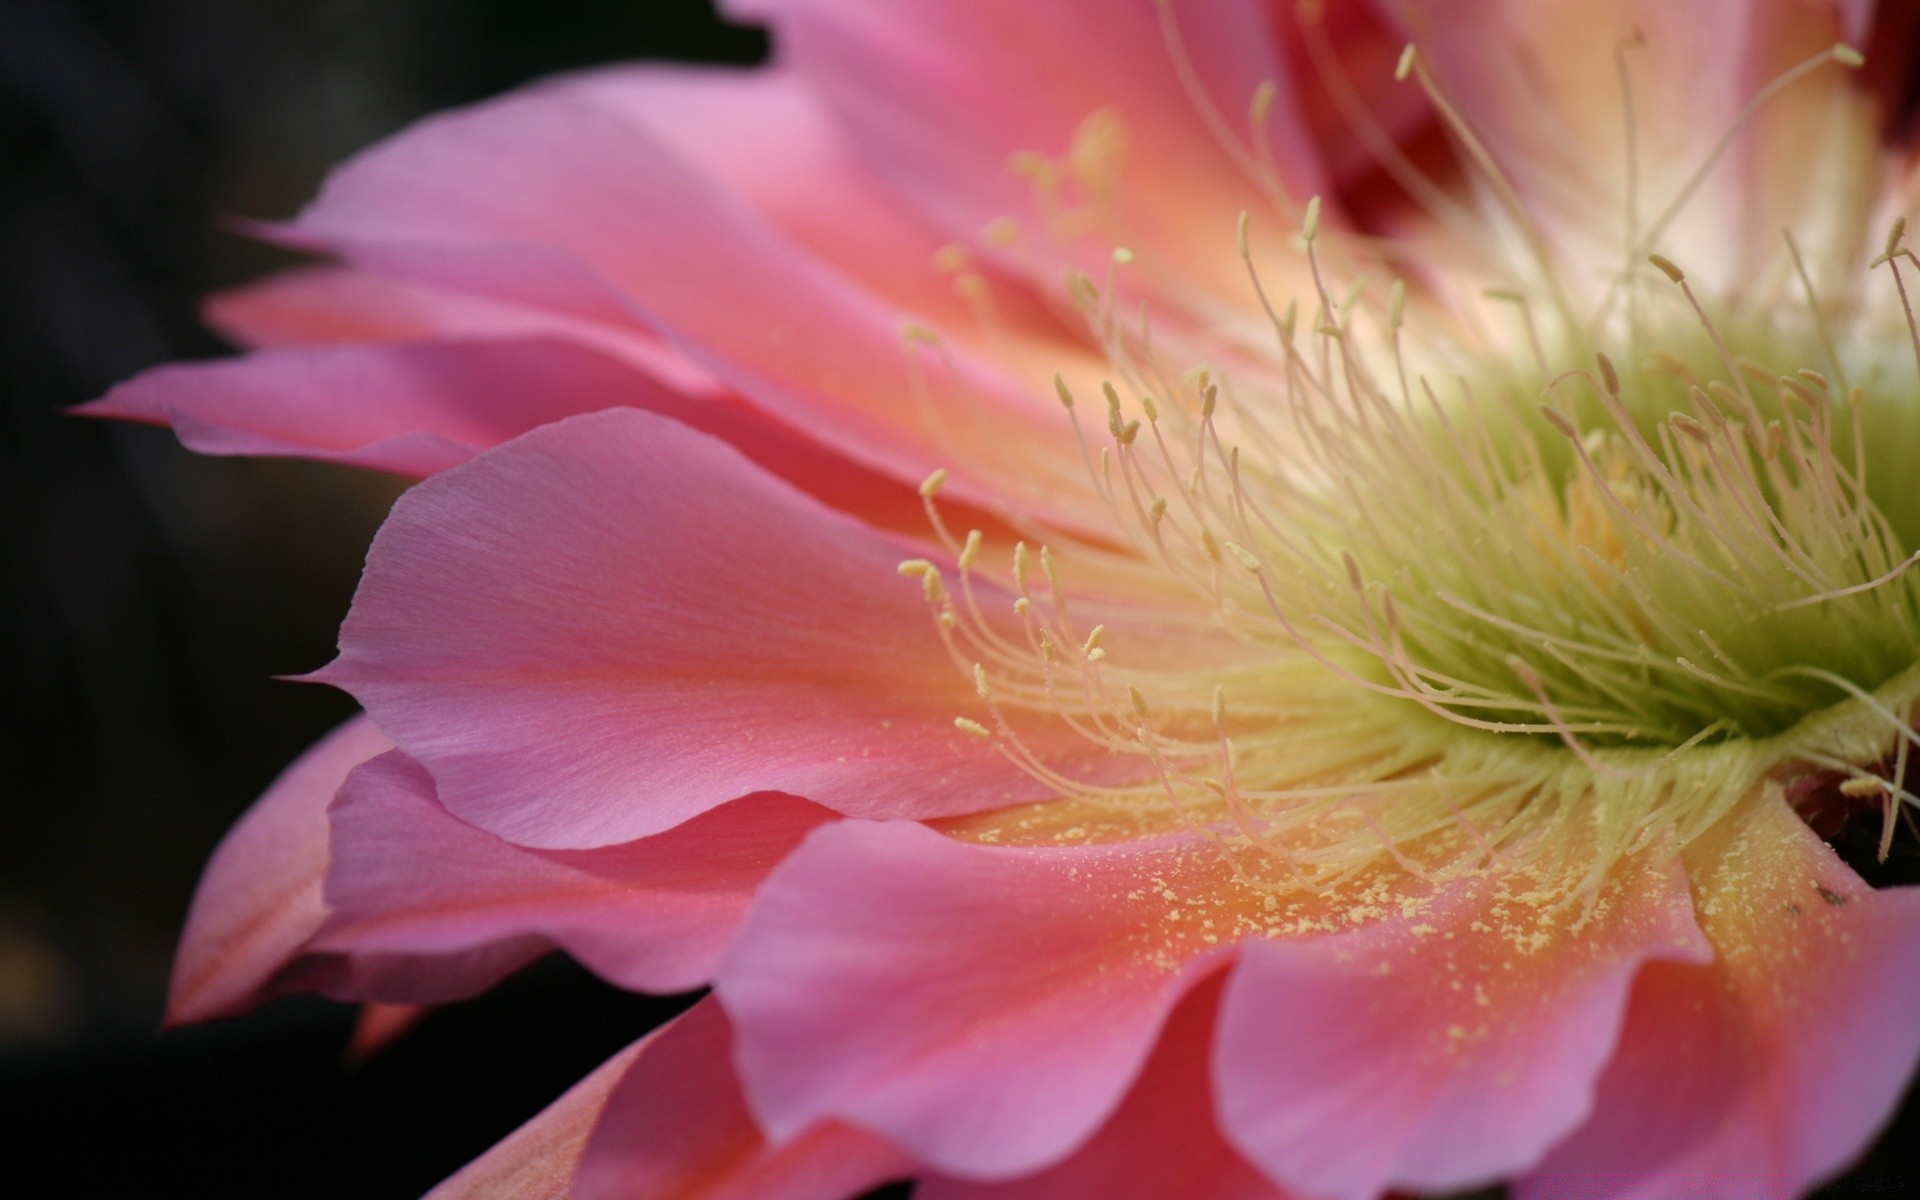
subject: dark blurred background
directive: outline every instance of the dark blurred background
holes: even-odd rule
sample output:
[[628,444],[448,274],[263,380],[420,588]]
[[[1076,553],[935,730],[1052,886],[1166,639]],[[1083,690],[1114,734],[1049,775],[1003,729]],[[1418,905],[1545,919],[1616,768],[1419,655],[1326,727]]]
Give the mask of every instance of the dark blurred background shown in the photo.
[[549,72],[634,57],[756,62],[767,50],[763,34],[723,26],[703,0],[0,0],[0,531],[0,1180],[8,1196],[413,1199],[516,1126],[581,1075],[680,1005],[617,993],[555,959],[482,999],[436,1012],[396,1045],[357,1067],[344,1061],[352,1010],[317,1000],[287,1000],[245,1019],[157,1035],[171,951],[200,867],[226,828],[294,754],[352,711],[339,693],[272,680],[327,662],[368,541],[399,485],[386,477],[301,463],[207,459],[183,452],[168,432],[67,418],[62,410],[155,363],[230,352],[197,323],[198,298],[283,264],[285,256],[220,230],[215,215],[288,216],[313,192],[330,164],[427,112],[494,94]]
[[[220,230],[214,215],[286,216],[314,191],[328,165],[428,111],[488,96],[549,72],[631,57],[755,62],[767,52],[764,35],[721,25],[705,0],[0,0],[0,379],[6,418],[0,438],[0,1124],[0,1174],[14,1196],[414,1199],[681,1003],[619,994],[562,961],[549,961],[481,999],[434,1012],[399,1043],[357,1066],[344,1057],[352,1012],[317,1000],[285,1000],[247,1019],[157,1034],[171,950],[200,867],[222,833],[288,760],[352,710],[338,693],[271,680],[327,661],[368,540],[399,485],[383,476],[300,463],[209,459],[186,454],[166,432],[66,418],[61,410],[154,363],[227,352],[195,319],[198,297],[283,264],[283,255]],[[1920,1195],[1912,1105],[1878,1151],[1835,1195]]]

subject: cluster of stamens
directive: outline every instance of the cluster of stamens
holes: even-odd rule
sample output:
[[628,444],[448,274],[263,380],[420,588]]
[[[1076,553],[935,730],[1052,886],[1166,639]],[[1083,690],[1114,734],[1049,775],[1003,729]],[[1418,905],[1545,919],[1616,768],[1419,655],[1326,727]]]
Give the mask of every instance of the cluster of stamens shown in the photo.
[[[1920,650],[1920,582],[1912,526],[1870,489],[1871,393],[1888,379],[1851,380],[1810,284],[1800,324],[1741,317],[1722,330],[1674,263],[1651,254],[1601,304],[1629,297],[1624,374],[1580,321],[1542,330],[1521,291],[1493,294],[1520,307],[1528,356],[1464,344],[1409,348],[1404,284],[1370,299],[1364,269],[1334,295],[1316,198],[1302,210],[1297,241],[1312,280],[1306,303],[1271,304],[1242,218],[1238,247],[1270,328],[1265,347],[1226,346],[1215,365],[1180,369],[1145,317],[1132,329],[1117,317],[1122,249],[1104,285],[1076,273],[1068,295],[1111,366],[1099,425],[1064,377],[1054,380],[1107,525],[1101,537],[1036,526],[1007,550],[976,529],[956,538],[940,511],[941,471],[921,488],[929,520],[958,569],[955,586],[932,560],[909,561],[955,663],[972,676],[985,712],[955,720],[1071,804],[1072,828],[1201,828],[1233,855],[1255,849],[1294,883],[1316,888],[1385,859],[1427,878],[1500,860],[1557,859],[1591,877],[1656,840],[1693,838],[1790,761],[1841,773],[1848,796],[1883,796],[1890,825],[1903,800]],[[1061,721],[1119,765],[1085,775],[1048,760],[1022,730]],[[1895,228],[1880,259],[1906,299],[1901,263],[1920,266]],[[1767,340],[1766,360],[1821,363],[1781,371],[1737,350]],[[1637,274],[1649,264],[1668,285],[1643,299]],[[991,580],[981,563],[998,555],[1006,583]],[[1360,257],[1336,235],[1335,259]]]

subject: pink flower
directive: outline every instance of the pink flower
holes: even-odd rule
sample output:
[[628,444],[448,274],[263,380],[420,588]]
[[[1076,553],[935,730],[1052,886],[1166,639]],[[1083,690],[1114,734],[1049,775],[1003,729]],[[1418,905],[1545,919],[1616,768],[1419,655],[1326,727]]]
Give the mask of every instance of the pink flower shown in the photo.
[[1268,4],[1252,0],[738,0],[736,14],[772,22],[777,64],[759,72],[630,67],[563,79],[424,123],[351,161],[278,237],[329,260],[214,300],[210,316],[253,354],[142,375],[95,410],[170,423],[197,450],[329,458],[422,477],[378,535],[327,681],[367,709],[289,770],[218,851],[196,902],[177,966],[173,1019],[216,1017],[291,989],[405,1005],[466,996],[556,946],[623,987],[714,994],[616,1059],[435,1196],[841,1197],[912,1175],[927,1199],[1365,1197],[1510,1182],[1522,1197],[1796,1196],[1852,1161],[1893,1107],[1920,1050],[1920,892],[1871,888],[1818,837],[1858,816],[1900,836],[1920,679],[1920,510],[1907,487],[1920,337],[1910,336],[1902,213],[1916,185],[1886,109],[1859,67],[1873,6],[1796,0]]

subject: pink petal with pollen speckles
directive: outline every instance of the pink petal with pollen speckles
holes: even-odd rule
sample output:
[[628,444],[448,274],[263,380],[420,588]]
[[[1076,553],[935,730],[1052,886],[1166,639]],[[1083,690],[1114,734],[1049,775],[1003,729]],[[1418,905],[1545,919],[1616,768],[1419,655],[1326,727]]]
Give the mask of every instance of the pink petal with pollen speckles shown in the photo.
[[966,844],[917,824],[849,822],[819,829],[771,876],[723,961],[715,987],[739,1029],[737,1061],[756,1113],[776,1139],[832,1117],[873,1129],[930,1167],[971,1177],[1004,1177],[1055,1163],[1094,1132],[1119,1103],[1152,1047],[1166,1014],[1222,947],[1204,939],[1199,919],[1171,926],[1172,894],[1190,874],[1222,870],[1212,846],[1196,835],[1117,845],[1019,848]]
[[1920,1052],[1920,888],[1871,891],[1782,804],[1771,803],[1729,820],[1730,829],[1688,851],[1702,925],[1718,954],[1713,963],[1695,966],[1655,964],[1637,984],[1619,1052],[1603,1077],[1594,1117],[1516,1187],[1522,1200],[1736,1200],[1786,1200],[1838,1171],[1863,1148],[1897,1103]]
[[1215,1057],[1223,1125],[1234,1144],[1281,1183],[1315,1197],[1370,1200],[1384,1190],[1451,1191],[1490,1183],[1532,1164],[1590,1111],[1594,1082],[1614,1047],[1633,977],[1651,959],[1702,959],[1707,951],[1694,921],[1678,862],[1665,870],[1641,868],[1613,880],[1584,925],[1578,902],[1557,914],[1482,877],[1448,886],[1423,913],[1394,917],[1352,933],[1248,943],[1227,987]]
[[562,947],[603,977],[629,988],[666,993],[701,987],[766,873],[813,828],[832,816],[814,804],[780,795],[747,796],[641,842],[586,851],[531,851],[455,820],[440,805],[426,771],[396,751],[355,770],[331,810],[333,854],[325,888],[330,917],[311,943],[316,952],[444,957],[533,933]]
[[341,726],[288,767],[224,839],[201,877],[173,967],[167,1018],[170,1024],[197,1021],[241,1011],[256,1001],[278,971],[325,919],[321,884],[328,857],[327,806],[352,768],[391,749],[392,743],[362,716]]
[[[352,691],[409,755],[428,769],[449,812],[512,841],[550,848],[601,846],[655,834],[750,791],[784,791],[854,815],[929,816],[974,811],[1036,797],[1037,784],[954,728],[953,718],[978,706],[968,679],[945,653],[917,584],[895,568],[915,547],[881,537],[764,474],[721,443],[649,413],[618,410],[550,425],[421,485],[402,499],[376,540],[335,661],[317,677]],[[1066,730],[1053,735],[1069,761],[1089,762],[1097,752]]]
[[723,1011],[709,998],[653,1038],[607,1101],[604,1113],[581,1158],[571,1200],[849,1200],[877,1184],[912,1174],[912,1167],[901,1155],[870,1135],[828,1122],[777,1146],[767,1144],[752,1121],[730,1063],[731,1029]]

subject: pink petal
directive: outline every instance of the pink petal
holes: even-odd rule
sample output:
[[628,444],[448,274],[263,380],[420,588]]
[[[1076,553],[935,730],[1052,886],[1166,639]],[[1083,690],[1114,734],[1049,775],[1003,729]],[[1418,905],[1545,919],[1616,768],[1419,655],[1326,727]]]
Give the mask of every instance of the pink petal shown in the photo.
[[1706,1197],[1788,1200],[1845,1167],[1889,1117],[1913,1072],[1920,1042],[1920,888],[1872,891],[1781,803],[1770,800],[1735,818],[1718,843],[1689,852],[1701,922],[1718,955],[1710,965],[1650,967],[1636,987],[1619,1052],[1602,1079],[1595,1115],[1519,1186],[1522,1197],[1627,1200]]
[[1217,951],[1193,912],[1184,926],[1168,922],[1177,891],[1198,879],[1200,894],[1218,894],[1223,868],[1210,844],[1186,835],[1145,843],[1064,848],[1016,848],[966,844],[912,823],[847,822],[818,829],[769,879],[721,966],[715,990],[740,1030],[736,1058],[754,1110],[776,1141],[830,1118],[872,1129],[934,1169],[977,1178],[1022,1174],[1056,1162],[1092,1134],[1116,1107],[1150,1051],[1165,1015]]
[[712,377],[621,313],[615,321],[593,321],[550,310],[469,293],[382,278],[348,267],[328,264],[297,267],[210,297],[203,306],[203,320],[237,345],[264,350],[375,342],[402,342],[441,339],[562,337],[626,362],[676,391],[693,396],[713,395],[722,390]]
[[[992,365],[957,346],[938,358],[903,346],[901,334],[912,315],[882,302],[791,242],[740,202],[702,180],[630,121],[582,98],[537,92],[430,119],[342,166],[300,219],[298,228],[368,269],[603,321],[625,319],[666,336],[703,367],[757,405],[872,468],[911,483],[966,456],[986,469],[1013,462],[995,482],[1025,503],[1070,512],[1093,502],[1077,468],[1054,479],[1033,477],[1047,462],[1074,462],[1071,435],[1052,398],[1015,385]],[[933,425],[911,397],[928,390],[948,412],[969,411],[977,419]],[[981,499],[993,494],[978,480],[956,478],[956,494]],[[1008,458],[1012,446],[1045,447],[1030,463]]]
[[376,540],[335,661],[318,676],[353,692],[409,755],[428,768],[450,813],[514,842],[551,848],[608,845],[657,833],[750,791],[783,790],[853,815],[926,816],[974,811],[1036,797],[1036,785],[951,724],[977,704],[969,681],[946,655],[915,582],[897,577],[896,562],[910,553],[763,474],[721,443],[651,414],[620,410],[553,424],[425,483],[403,498]]
[[[772,20],[777,53],[817,87],[866,163],[950,236],[969,241],[997,217],[1022,217],[1047,240],[1045,212],[1032,184],[1006,165],[1019,152],[1065,157],[1084,121],[1097,112],[1116,113],[1124,120],[1129,142],[1111,223],[1077,255],[1077,265],[1104,272],[1105,257],[1117,241],[1142,254],[1141,269],[1162,274],[1175,301],[1192,301],[1196,289],[1238,307],[1248,302],[1244,270],[1236,257],[1234,231],[1240,211],[1271,208],[1252,170],[1248,112],[1262,81],[1280,84],[1267,146],[1295,203],[1323,189],[1319,162],[1291,108],[1292,94],[1266,2],[1238,0],[1170,6],[1205,99],[1200,104],[1183,84],[1156,5],[1074,0],[914,0],[877,6],[853,0],[737,0],[728,9],[743,17]],[[1234,143],[1227,150],[1205,108]]]
[[236,360],[166,366],[144,373],[79,411],[87,414],[166,422],[174,426],[187,446],[204,454],[291,455],[352,463],[418,477],[435,473],[543,423],[619,405],[646,407],[678,415],[703,408],[604,356],[558,340],[424,343],[266,352]]
[[434,1189],[424,1200],[573,1200],[571,1181],[585,1145],[612,1092],[644,1052],[672,1029],[671,1025],[620,1052],[488,1152]]
[[331,810],[333,858],[325,887],[331,917],[312,942],[315,951],[433,957],[452,955],[533,934],[564,948],[600,975],[629,989],[682,992],[704,984],[760,881],[808,830],[831,818],[828,812],[804,801],[777,795],[748,796],[639,843],[575,852],[530,852],[463,823],[444,812],[424,769],[396,752],[356,769]]
[[586,101],[634,123],[667,150],[752,209],[790,239],[888,301],[942,322],[971,319],[949,281],[929,263],[946,241],[873,186],[831,122],[831,116],[797,73],[777,67],[751,70],[680,67],[650,64],[638,67],[617,67],[566,78],[549,86],[553,92]]
[[922,1181],[914,1200],[1226,1200],[1284,1200],[1283,1194],[1255,1171],[1222,1139],[1215,1121],[1209,1060],[1220,988],[1218,975],[1196,986],[1176,1007],[1139,1078],[1118,1111],[1089,1143],[1057,1167],[1004,1183],[976,1183],[937,1177]]
[[290,765],[223,840],[207,866],[194,897],[173,967],[167,1018],[170,1025],[237,1013],[260,999],[269,982],[325,918],[320,886],[327,859],[327,806],[352,767],[390,749],[392,745],[366,718],[358,717],[339,727]]
[[1280,1183],[1310,1196],[1370,1200],[1391,1185],[1413,1191],[1451,1191],[1491,1183],[1534,1163],[1589,1112],[1595,1080],[1613,1049],[1634,975],[1650,959],[1701,959],[1707,951],[1695,924],[1678,862],[1666,870],[1645,869],[1615,880],[1585,923],[1577,906],[1556,913],[1505,889],[1491,876],[1451,885],[1417,915],[1392,917],[1349,934],[1247,943],[1225,994],[1215,1058],[1223,1124],[1231,1141]]
[[76,411],[84,414],[171,424],[189,448],[211,454],[295,456],[350,463],[416,477],[434,474],[542,424],[611,407],[645,408],[727,440],[749,457],[835,507],[860,513],[874,523],[920,531],[927,523],[919,497],[910,489],[860,467],[723,394],[691,398],[602,353],[569,341],[540,337],[330,347],[261,352],[238,360],[164,366],[145,373]]
[[833,1124],[816,1127],[777,1147],[764,1142],[746,1107],[730,1063],[731,1031],[724,1012],[709,998],[652,1038],[607,1102],[603,1117],[584,1151],[574,1183],[573,1200],[846,1200],[883,1182],[909,1174],[912,1168],[900,1155],[873,1137]]

